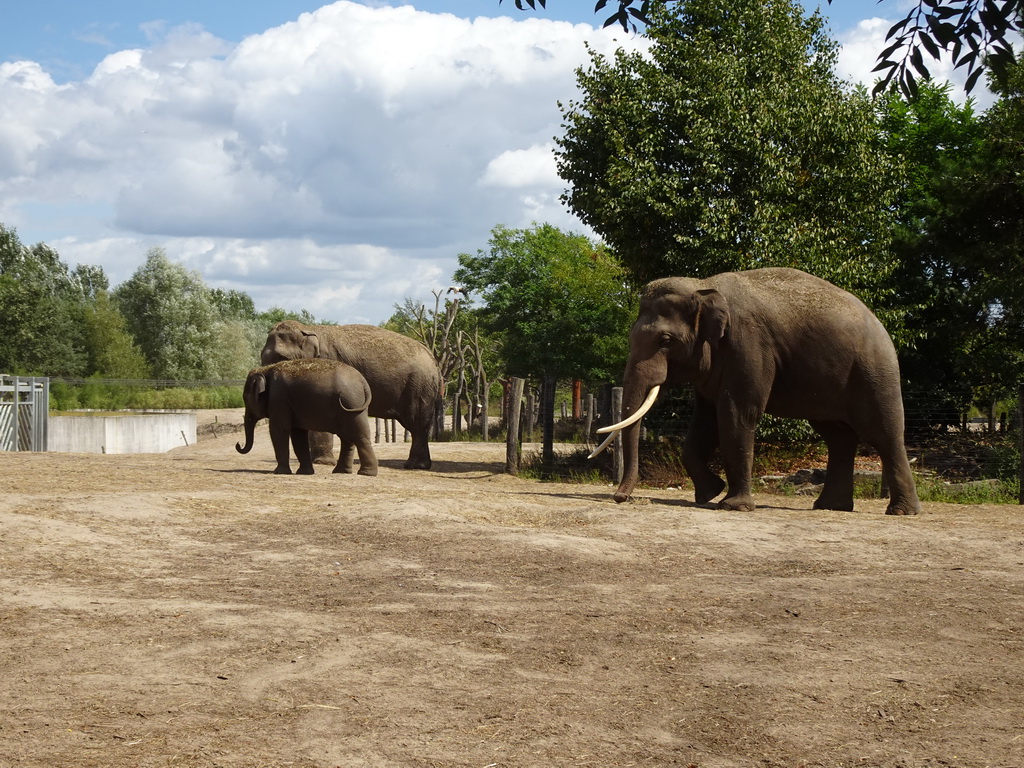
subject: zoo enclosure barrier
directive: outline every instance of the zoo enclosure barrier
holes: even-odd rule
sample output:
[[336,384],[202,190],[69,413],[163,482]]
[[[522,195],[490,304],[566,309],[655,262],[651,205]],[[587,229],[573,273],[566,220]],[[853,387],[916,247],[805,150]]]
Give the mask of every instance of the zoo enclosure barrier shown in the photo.
[[22,377],[0,373],[0,451],[47,451],[48,445],[49,378],[44,377]]

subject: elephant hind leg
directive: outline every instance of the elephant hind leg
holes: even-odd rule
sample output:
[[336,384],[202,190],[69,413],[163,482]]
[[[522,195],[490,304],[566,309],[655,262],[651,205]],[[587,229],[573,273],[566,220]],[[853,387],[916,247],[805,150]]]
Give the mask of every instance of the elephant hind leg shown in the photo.
[[408,459],[404,465],[404,469],[416,469],[429,470],[432,465],[429,447],[429,428],[416,428],[410,430],[412,437],[412,442]]
[[719,445],[719,430],[716,411],[713,405],[698,395],[694,415],[684,441],[681,458],[686,471],[694,485],[696,503],[701,504],[709,502],[721,494],[726,486],[725,481],[711,470],[709,463],[712,455]]
[[871,444],[878,452],[882,466],[883,486],[888,489],[889,499],[886,515],[916,515],[921,510],[913,476],[903,440],[904,424],[902,406],[897,397],[898,408],[878,408],[876,418],[866,421],[862,435],[867,443]]
[[892,441],[888,445],[884,443],[877,447],[882,463],[883,480],[888,488],[890,500],[886,511],[886,515],[917,515],[920,511],[920,505],[910,464],[902,441]]
[[834,421],[812,421],[811,426],[825,441],[828,453],[826,476],[822,491],[814,504],[814,508],[841,511],[852,511],[854,507],[853,498],[853,479],[854,463],[859,439],[857,433],[846,423]]
[[339,451],[339,458],[333,472],[337,473],[352,474],[354,465],[353,457],[354,453],[354,446],[351,442],[342,438]]

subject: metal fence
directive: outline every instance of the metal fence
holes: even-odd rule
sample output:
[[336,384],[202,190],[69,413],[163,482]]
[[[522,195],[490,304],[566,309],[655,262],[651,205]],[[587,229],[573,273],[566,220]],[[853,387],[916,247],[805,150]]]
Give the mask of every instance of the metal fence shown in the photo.
[[47,451],[48,446],[49,379],[44,377],[22,377],[0,374],[0,451]]

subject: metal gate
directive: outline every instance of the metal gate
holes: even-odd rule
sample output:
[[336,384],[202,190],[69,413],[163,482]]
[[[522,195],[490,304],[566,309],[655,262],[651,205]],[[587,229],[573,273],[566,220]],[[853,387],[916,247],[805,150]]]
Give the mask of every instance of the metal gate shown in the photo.
[[0,374],[0,451],[47,451],[48,446],[49,379],[41,377],[22,377]]

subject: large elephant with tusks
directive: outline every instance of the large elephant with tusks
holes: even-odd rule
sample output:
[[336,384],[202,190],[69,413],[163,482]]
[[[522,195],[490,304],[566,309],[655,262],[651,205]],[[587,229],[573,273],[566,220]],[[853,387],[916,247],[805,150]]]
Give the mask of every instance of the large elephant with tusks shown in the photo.
[[[429,469],[431,465],[429,442],[436,405],[442,390],[442,379],[436,361],[424,345],[404,335],[371,325],[308,325],[290,319],[274,325],[260,354],[263,365],[285,360],[315,358],[337,360],[352,366],[366,378],[372,394],[368,416],[397,419],[411,434],[412,441],[406,469]],[[332,435],[309,433],[313,459],[317,463],[334,464]]]
[[[853,464],[860,439],[874,447],[881,458],[883,478],[891,493],[886,514],[909,515],[919,512],[919,503],[904,444],[904,415],[897,357],[891,338],[874,314],[858,298],[826,281],[794,269],[770,268],[716,275],[705,280],[671,277],[650,282],[642,293],[639,314],[630,332],[630,353],[623,381],[623,421],[599,431],[623,431],[624,476],[614,498],[620,502],[629,498],[637,482],[640,419],[653,404],[662,386],[689,383],[695,389],[695,412],[683,445],[683,465],[694,484],[697,503],[707,503],[725,491],[722,508],[752,510],[751,479],[755,428],[763,414],[807,419],[828,445],[827,477],[815,509],[853,510]],[[709,467],[709,459],[719,449],[726,482]]]

